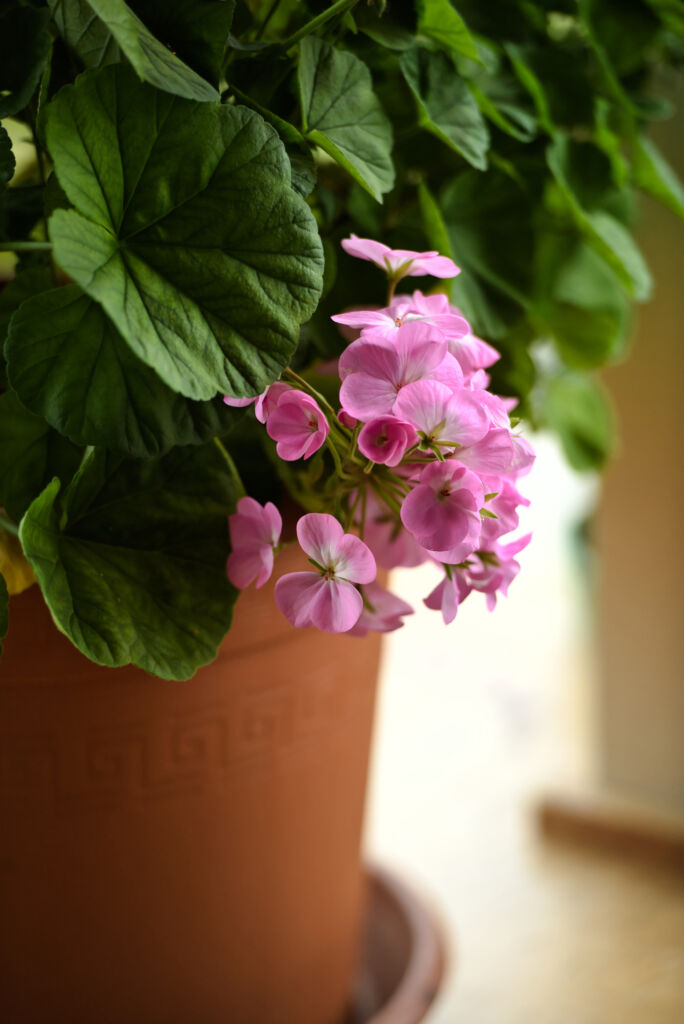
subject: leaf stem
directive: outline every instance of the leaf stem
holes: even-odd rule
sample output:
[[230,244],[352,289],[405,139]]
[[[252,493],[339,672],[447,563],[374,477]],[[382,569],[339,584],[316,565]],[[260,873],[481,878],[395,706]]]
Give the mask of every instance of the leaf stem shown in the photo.
[[238,497],[242,497],[246,496],[245,488],[232,457],[219,438],[214,435],[213,441],[223,457],[234,478],[236,486],[236,490],[238,493]]
[[53,246],[51,242],[17,241],[0,241],[0,251],[31,251],[52,250]]
[[326,10],[322,12],[303,26],[281,44],[282,48],[287,50],[296,44],[299,40],[315,31],[321,26],[341,12],[342,13],[356,5],[359,0],[338,0]]
[[19,531],[17,526],[7,518],[3,512],[0,512],[0,529],[16,537],[19,537]]
[[254,39],[259,41],[262,37],[270,21],[277,10],[282,0],[273,0],[273,1]]

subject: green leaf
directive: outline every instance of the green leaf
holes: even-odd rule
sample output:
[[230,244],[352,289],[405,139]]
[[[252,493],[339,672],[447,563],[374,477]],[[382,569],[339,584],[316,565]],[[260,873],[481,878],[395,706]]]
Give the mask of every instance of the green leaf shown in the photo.
[[352,53],[336,49],[316,37],[310,36],[302,40],[299,50],[298,81],[303,130],[308,139],[319,146],[339,163],[378,201],[394,185],[394,168],[391,157],[392,127],[373,91],[370,72],[364,63]]
[[487,166],[486,154],[489,147],[489,130],[464,80],[460,77],[447,57],[443,53],[431,52],[414,47],[401,56],[400,67],[405,79],[416,99],[421,125],[462,156],[477,169],[484,170]]
[[380,15],[376,8],[362,7],[354,11],[358,29],[379,45],[395,51],[402,51],[409,48],[414,42],[414,35],[400,24],[391,20],[385,15]]
[[0,186],[10,181],[14,173],[15,165],[15,159],[12,150],[11,141],[5,129],[0,124]]
[[[105,27],[138,74],[140,78],[161,90],[189,99],[201,101],[217,101],[219,97],[217,90],[169,50],[160,40],[156,38],[124,0],[87,0],[87,4]],[[81,0],[76,0],[76,13],[70,13],[74,0],[61,0],[67,7],[72,43],[78,51],[77,35],[88,23],[83,21],[86,10]],[[98,31],[94,40],[89,38],[90,28],[85,35],[91,58],[98,56],[98,48],[102,50],[104,38]],[[114,54],[104,50],[97,66],[105,62],[109,63]]]
[[225,562],[229,549],[226,516],[233,510],[240,484],[213,443],[197,449],[177,449],[162,458],[143,462],[126,460],[95,450],[59,502],[59,481],[52,481],[30,507],[20,525],[20,540],[58,626],[88,658],[107,666],[136,665],[165,679],[185,679],[215,657],[220,642],[230,624],[235,592],[226,579]]
[[[544,276],[550,276],[549,293],[539,304],[542,328],[553,335],[557,348],[567,366],[579,368],[596,368],[623,354],[625,337],[629,321],[629,302],[616,275],[599,255],[582,239],[561,234],[542,240],[537,259],[546,266]],[[541,270],[537,275],[538,281],[542,276]]]
[[22,406],[14,392],[9,391],[0,396],[0,488],[0,506],[4,507],[12,519],[18,521],[34,498],[41,492],[47,482],[56,475],[67,481],[77,468],[81,455],[80,451],[70,442],[51,429],[45,421],[31,413]]
[[4,577],[0,573],[0,656],[2,653],[3,644],[2,642],[7,634],[9,626],[9,595],[7,585]]
[[132,456],[149,457],[164,453],[176,445],[200,444],[214,435],[226,433],[241,413],[226,406],[220,398],[201,403],[192,401],[172,391],[147,365],[138,360],[101,308],[75,284],[51,290],[26,301],[12,319],[6,349],[9,379],[23,404],[77,444],[103,446]]
[[50,288],[53,284],[51,273],[47,266],[31,266],[22,270],[6,284],[0,293],[0,353],[4,347],[7,331],[12,315],[26,299]]
[[645,300],[651,292],[652,280],[647,266],[629,231],[615,218],[601,209],[589,211],[582,206],[575,193],[572,180],[572,142],[568,137],[558,134],[549,145],[546,152],[547,163],[557,182],[576,222],[588,242],[614,271],[629,294],[639,301]]
[[614,417],[607,397],[597,380],[581,375],[568,374],[551,379],[545,391],[543,409],[546,421],[558,434],[569,462],[577,470],[599,469],[609,458],[614,448]]
[[422,221],[429,247],[448,257],[453,258],[453,251],[449,235],[442,211],[438,203],[425,182],[421,180],[418,186],[418,195]]
[[121,50],[106,24],[96,16],[87,0],[47,0],[56,28],[69,49],[78,56],[86,68],[97,68],[121,61]]
[[448,50],[462,55],[476,62],[481,63],[475,43],[464,21],[448,0],[418,0],[418,31],[444,46]]
[[440,205],[450,238],[453,257],[457,263],[523,307],[529,304],[532,288],[532,266],[534,239],[530,196],[515,182],[499,171],[491,171],[484,175],[469,169],[453,179],[441,194]]
[[50,19],[48,10],[39,10],[32,7],[11,6],[9,10],[0,16],[0,119],[20,113],[27,105],[38,85],[50,51],[51,37],[48,28]]
[[291,187],[289,162],[281,141],[259,116],[243,107],[198,104],[159,92],[137,81],[131,68],[119,64],[80,76],[75,85],[62,89],[49,108],[47,135],[56,173],[75,210],[57,210],[48,221],[56,259],[73,279],[102,305],[133,351],[174,390],[194,399],[210,399],[216,392],[256,396],[279,375],[295,350],[300,324],[313,312],[321,291],[323,262],[320,239],[309,207]]
[[548,99],[543,85],[525,57],[522,49],[514,44],[510,43],[504,47],[516,75],[520,83],[533,100],[536,110],[537,117],[540,127],[549,134],[553,134],[554,127]]
[[652,141],[643,136],[635,138],[632,156],[632,168],[635,184],[653,196],[681,217],[684,217],[684,185]]
[[536,135],[537,125],[536,117],[521,106],[503,101],[495,103],[490,95],[484,93],[479,86],[470,81],[469,88],[481,112],[502,131],[519,141],[528,142]]
[[232,23],[235,4],[235,0],[146,0],[134,0],[130,5],[156,38],[166,45],[183,61],[213,85],[219,85],[226,46]]

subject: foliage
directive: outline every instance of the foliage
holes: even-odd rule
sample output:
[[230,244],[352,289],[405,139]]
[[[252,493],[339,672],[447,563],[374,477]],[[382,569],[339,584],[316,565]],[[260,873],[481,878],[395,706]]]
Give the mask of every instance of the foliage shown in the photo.
[[[591,373],[623,354],[631,304],[648,297],[652,281],[631,232],[635,188],[645,190],[683,217],[684,187],[647,135],[649,122],[671,112],[649,89],[651,68],[682,65],[684,20],[677,3],[636,0],[617,5],[604,0],[418,0],[412,3],[305,0],[4,0],[0,5],[0,118],[14,118],[0,126],[0,247],[17,253],[16,277],[0,294],[0,522],[20,539],[55,619],[87,656],[109,665],[131,661],[168,678],[185,677],[210,658],[229,622],[234,592],[225,582],[226,522],[245,481],[263,499],[280,493],[272,460],[238,410],[224,407],[221,393],[253,397],[291,364],[298,372],[338,355],[344,344],[329,314],[377,300],[377,273],[339,250],[339,240],[353,232],[404,249],[439,249],[464,268],[445,288],[479,334],[503,352],[493,371],[495,391],[520,398],[520,413],[557,430],[574,465],[598,467],[611,449],[611,416]],[[541,337],[554,345],[555,357],[538,366],[530,345]],[[16,139],[33,141],[33,162],[21,164]]]

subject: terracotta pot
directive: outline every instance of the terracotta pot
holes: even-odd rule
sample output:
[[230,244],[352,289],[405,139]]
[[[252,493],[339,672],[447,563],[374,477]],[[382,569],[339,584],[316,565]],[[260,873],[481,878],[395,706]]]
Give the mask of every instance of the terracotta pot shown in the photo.
[[[135,668],[102,669],[83,658],[55,628],[36,587],[11,600],[10,631],[0,669],[0,921],[0,1021],[12,1024],[338,1024],[345,1018],[356,957],[363,887],[359,853],[379,642],[294,630],[276,610],[269,587],[241,595],[232,630],[216,662],[185,683],[162,682]],[[289,570],[294,553],[281,556],[280,569]]]

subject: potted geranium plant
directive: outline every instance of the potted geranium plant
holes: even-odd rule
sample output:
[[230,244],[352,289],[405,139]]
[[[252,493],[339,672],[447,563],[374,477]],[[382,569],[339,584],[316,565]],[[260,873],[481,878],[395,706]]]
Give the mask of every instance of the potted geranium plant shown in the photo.
[[[373,691],[358,675],[365,661],[373,674],[378,646],[345,637],[397,629],[411,609],[377,580],[377,569],[435,561],[435,589],[425,600],[451,622],[462,599],[479,589],[492,604],[517,572],[517,479],[533,458],[510,414],[554,426],[575,465],[600,465],[610,449],[610,414],[590,371],[622,353],[630,301],[648,295],[649,275],[629,231],[632,185],[644,186],[681,214],[683,190],[641,129],[668,108],[642,92],[650,64],[680,59],[682,19],[668,4],[639,3],[626,18],[602,2],[481,4],[426,0],[411,4],[206,0],[169,4],[147,0],[9,0],[0,8],[0,249],[13,254],[0,300],[0,569],[0,628],[9,632],[2,687],[5,801],[21,821],[32,799],[37,810],[31,825],[12,825],[42,857],[7,854],[2,910],[11,975],[0,984],[0,1009],[14,1021],[35,1019],[28,977],[60,1019],[105,1019],[96,994],[121,1018],[276,1020],[322,1024],[344,1012],[361,894],[358,842]],[[277,750],[251,757],[271,735],[299,760],[291,796],[276,779]],[[304,805],[315,819],[328,802],[335,822],[324,841],[289,829]],[[289,624],[322,629],[327,669],[313,668],[309,649],[294,645]],[[202,856],[214,865],[237,849],[230,886],[200,887]],[[272,572],[285,510],[293,543],[276,559],[275,605],[253,603]],[[228,768],[251,760],[258,770],[247,797],[236,797]],[[257,671],[242,664],[248,647],[262,655],[270,632],[277,653]],[[57,872],[29,885],[23,862],[41,872],[48,840]],[[318,978],[317,997],[281,1003],[301,987],[306,969]],[[282,675],[303,670],[312,677],[292,697],[279,687]],[[327,775],[311,752],[314,735],[338,757]],[[27,900],[54,930],[38,942],[26,915]],[[552,339],[554,357],[535,364],[529,346],[539,336]],[[343,938],[322,939],[334,902],[341,914]],[[235,638],[214,665],[241,589]],[[109,962],[98,962],[89,928],[110,940]],[[277,968],[298,930],[305,936],[287,971]],[[86,894],[68,915],[57,890],[78,890]],[[121,815],[137,818],[138,831],[126,846]],[[68,679],[66,695],[49,682],[60,663]],[[229,791],[234,818],[213,828]],[[346,773],[354,790],[346,805],[336,786]],[[247,862],[260,860],[261,880],[247,881]],[[54,725],[63,707],[76,712],[69,725]],[[92,804],[100,817],[86,828],[82,812]],[[317,913],[298,919],[308,893]],[[269,904],[281,915],[265,936]],[[261,839],[259,854],[235,830]],[[351,868],[338,864],[341,847],[351,853]],[[271,980],[259,985],[260,956]],[[275,688],[275,711],[261,702]],[[172,931],[188,934],[179,952]],[[57,951],[60,924],[69,938]]]

